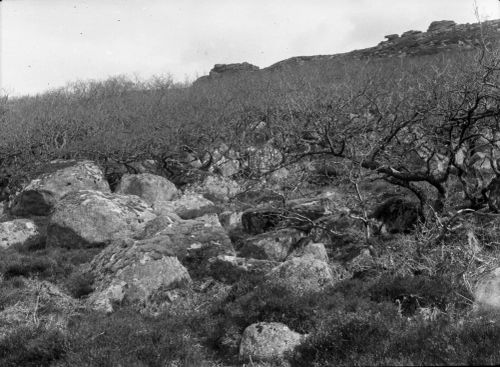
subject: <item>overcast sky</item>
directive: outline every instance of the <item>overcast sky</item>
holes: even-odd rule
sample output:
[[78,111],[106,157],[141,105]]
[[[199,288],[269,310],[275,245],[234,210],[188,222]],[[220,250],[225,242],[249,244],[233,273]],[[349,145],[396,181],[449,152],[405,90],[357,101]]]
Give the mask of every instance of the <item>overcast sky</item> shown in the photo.
[[[461,23],[475,23],[474,0],[2,0],[0,6],[0,87],[10,95],[32,94],[64,85],[70,81],[90,79],[104,79],[109,76],[120,74],[136,75],[142,78],[170,73],[178,81],[206,74],[215,63],[248,62],[263,67],[293,56],[338,53],[376,45],[386,34],[403,32],[412,29],[425,31],[431,21],[449,19]],[[482,19],[500,19],[500,0],[477,0]]]

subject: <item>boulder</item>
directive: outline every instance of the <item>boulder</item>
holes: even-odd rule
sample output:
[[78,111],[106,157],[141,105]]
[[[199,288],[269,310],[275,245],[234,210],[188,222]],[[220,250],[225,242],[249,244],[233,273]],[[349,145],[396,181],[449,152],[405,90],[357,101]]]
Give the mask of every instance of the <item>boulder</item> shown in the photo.
[[241,227],[242,223],[242,218],[243,212],[235,211],[237,212],[231,211],[225,211],[221,213],[220,213],[218,217],[221,224],[225,229],[229,231],[230,230]]
[[500,309],[500,267],[498,267],[485,276],[482,277],[477,283],[474,290],[474,295],[476,306],[483,309],[487,309],[499,311]]
[[291,330],[284,324],[275,322],[261,322],[248,326],[244,331],[241,340],[239,352],[240,357],[245,360],[258,361],[274,361],[285,357],[285,353],[293,351],[295,347],[301,344],[305,338],[305,336]]
[[55,205],[54,212],[50,218],[47,231],[47,244],[51,246],[76,248],[81,247],[92,247],[105,245],[116,239],[131,237],[143,231],[146,223],[156,217],[149,205],[137,196],[132,195],[128,196],[87,190],[68,193]]
[[247,160],[246,164],[248,169],[252,172],[259,174],[268,173],[278,168],[281,163],[282,163],[283,157],[282,153],[277,149],[273,147],[270,143],[267,143],[260,147],[254,146],[247,148]]
[[220,255],[216,257],[209,259],[209,275],[215,279],[223,282],[232,284],[250,275],[261,275],[263,276],[280,264],[278,262],[266,260],[250,259],[240,257],[225,255]]
[[301,238],[305,237],[305,233],[299,230],[291,228],[287,228],[261,234],[248,238],[242,242],[238,250],[239,256],[256,259],[276,261],[284,261],[291,251],[293,247]]
[[154,298],[159,299],[163,298],[168,291],[191,284],[191,279],[186,269],[173,254],[170,250],[160,243],[155,243],[146,240],[140,241],[129,239],[122,239],[114,242],[94,258],[90,265],[90,271],[95,280],[95,291],[89,298],[91,305],[96,309],[111,312],[115,303],[129,303],[144,306]]
[[119,184],[116,189],[116,193],[126,195],[136,195],[142,198],[146,202],[153,207],[155,207],[157,203],[161,202],[174,200],[178,195],[178,191],[175,185],[164,177],[147,173],[141,174],[127,174],[123,175]]
[[319,292],[325,287],[332,284],[335,280],[334,276],[332,271],[326,262],[309,257],[296,257],[282,263],[269,272],[266,276],[266,283],[262,286],[275,286],[282,287],[299,296],[303,295],[310,292]]
[[208,198],[211,200],[222,202],[226,202],[238,194],[241,190],[240,185],[234,181],[228,178],[220,176],[214,175],[209,175],[200,183],[193,184],[188,188],[186,189],[185,193],[191,192],[197,194],[202,194],[204,198]]
[[216,205],[211,201],[199,194],[188,193],[175,200],[168,202],[158,202],[155,206],[154,211],[160,215],[174,213],[183,219],[193,219],[208,214],[217,214],[221,212],[220,207]]
[[35,222],[30,219],[15,219],[13,220],[0,223],[0,248],[7,248],[13,245],[30,246],[45,241]]
[[309,239],[304,246],[300,246],[296,248],[288,255],[287,260],[297,257],[309,257],[326,262],[328,262],[329,258],[324,244],[320,243],[311,243]]
[[239,153],[222,142],[219,146],[210,153],[207,154],[204,161],[211,161],[211,164],[209,170],[214,173],[219,174],[224,177],[230,177],[240,172],[240,158]]
[[10,207],[10,211],[13,215],[20,216],[40,216],[49,215],[56,202],[68,193],[80,190],[91,190],[100,191],[106,193],[110,192],[109,184],[105,179],[102,170],[94,163],[90,161],[63,161],[60,160],[52,162],[40,169],[40,176],[29,183],[13,200]]
[[232,244],[227,234],[219,224],[210,221],[210,218],[203,217],[192,220],[185,220],[171,224],[157,231],[153,231],[158,228],[155,223],[156,220],[151,222],[151,226],[147,226],[142,234],[139,238],[144,239],[150,242],[168,249],[174,255],[189,269],[191,275],[196,276],[201,275],[205,275],[209,266],[209,260],[220,255],[225,255],[234,256],[235,252]]

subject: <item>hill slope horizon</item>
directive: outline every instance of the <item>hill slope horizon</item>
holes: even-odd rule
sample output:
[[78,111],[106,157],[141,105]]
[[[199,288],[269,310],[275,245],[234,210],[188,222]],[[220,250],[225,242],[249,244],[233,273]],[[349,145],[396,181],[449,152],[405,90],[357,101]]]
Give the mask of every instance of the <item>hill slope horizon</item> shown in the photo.
[[489,42],[500,39],[500,19],[474,23],[458,24],[451,20],[433,21],[425,32],[417,30],[409,30],[400,34],[392,34],[386,35],[384,40],[376,46],[340,53],[325,55],[295,56],[275,63],[264,68],[245,62],[226,64],[215,64],[207,76],[203,76],[197,79],[194,83],[206,81],[222,76],[251,72],[272,72],[316,62],[347,60],[359,60],[375,58],[411,57],[429,55],[446,52],[472,50],[480,46],[485,42]]

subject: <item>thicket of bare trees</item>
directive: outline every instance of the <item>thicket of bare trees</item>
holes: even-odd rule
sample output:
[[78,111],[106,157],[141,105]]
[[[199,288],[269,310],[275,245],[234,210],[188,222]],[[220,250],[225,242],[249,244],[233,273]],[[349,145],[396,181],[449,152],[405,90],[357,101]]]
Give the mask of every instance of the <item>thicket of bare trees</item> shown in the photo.
[[[500,156],[500,93],[499,88],[500,58],[494,46],[474,52],[431,56],[410,59],[400,58],[382,60],[318,63],[270,73],[250,74],[220,79],[191,87],[176,85],[168,78],[140,82],[120,77],[101,82],[78,82],[65,88],[33,97],[2,99],[0,114],[0,168],[11,168],[11,176],[27,175],[34,163],[59,158],[89,158],[104,161],[130,162],[138,159],[175,157],[183,145],[200,157],[223,142],[232,149],[243,151],[248,147],[265,141],[284,152],[282,166],[313,156],[333,157],[363,174],[369,171],[389,182],[406,188],[417,196],[423,207],[430,203],[437,212],[443,209],[450,192],[462,191],[467,207],[478,208],[487,204],[491,179],[499,172],[497,160]],[[254,127],[259,120],[265,124],[257,132]],[[498,209],[494,200],[489,200],[491,207]]]

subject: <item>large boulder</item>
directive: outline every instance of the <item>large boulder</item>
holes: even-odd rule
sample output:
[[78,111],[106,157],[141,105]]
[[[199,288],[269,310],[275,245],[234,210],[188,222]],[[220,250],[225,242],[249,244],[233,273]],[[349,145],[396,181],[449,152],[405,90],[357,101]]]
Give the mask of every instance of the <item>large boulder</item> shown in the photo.
[[13,245],[30,246],[42,242],[44,239],[38,227],[34,221],[30,219],[16,219],[0,223],[0,248],[7,248]]
[[260,361],[274,361],[285,357],[285,353],[293,351],[295,347],[301,344],[304,340],[305,336],[291,330],[285,324],[273,322],[269,323],[265,322],[260,322],[249,326],[244,330],[241,341],[239,351],[240,357],[245,360]]
[[160,229],[156,223],[160,218],[152,221],[146,227],[144,232],[138,237],[168,249],[174,255],[189,269],[191,276],[205,275],[210,267],[209,260],[220,255],[234,256],[235,252],[231,241],[223,228],[209,217],[203,217],[191,220],[182,220],[168,225]]
[[280,261],[284,261],[287,257],[295,245],[300,239],[305,237],[305,233],[299,230],[291,228],[287,228],[261,234],[248,238],[242,242],[238,249],[239,255],[243,257],[265,260]]
[[284,262],[269,272],[266,276],[266,283],[262,286],[276,286],[284,288],[299,296],[311,292],[319,292],[325,287],[332,284],[335,280],[333,273],[329,266],[326,262],[309,257],[296,257]]
[[143,231],[146,223],[156,217],[151,207],[139,197],[132,195],[128,196],[87,190],[68,193],[56,204],[47,229],[47,244],[51,246],[76,248],[74,247],[92,247],[105,245],[116,239],[131,237]]
[[203,216],[207,214],[217,214],[221,212],[221,208],[213,203],[213,202],[207,199],[200,194],[187,193],[175,200],[167,202],[158,202],[155,206],[154,210],[160,215],[167,215],[173,212],[183,219],[192,219]]
[[154,243],[150,241],[138,241],[130,239],[122,239],[113,243],[96,256],[90,266],[90,271],[95,280],[95,291],[90,297],[90,302],[94,308],[108,312],[112,311],[115,303],[124,303],[138,304],[143,306],[153,301],[168,297],[168,294],[162,294],[174,289],[185,286],[191,283],[191,279],[186,268],[178,260],[168,248],[159,243]]
[[123,175],[115,193],[127,195],[136,195],[140,197],[154,208],[157,203],[161,202],[174,200],[179,194],[175,185],[166,178],[148,173],[141,174],[127,174]]
[[82,190],[91,190],[100,191],[106,193],[110,192],[109,184],[105,179],[102,170],[94,163],[90,161],[63,161],[59,160],[52,162],[40,169],[40,176],[29,183],[13,200],[10,206],[10,211],[13,215],[20,216],[42,216],[49,215],[57,201],[67,194],[71,192]]

